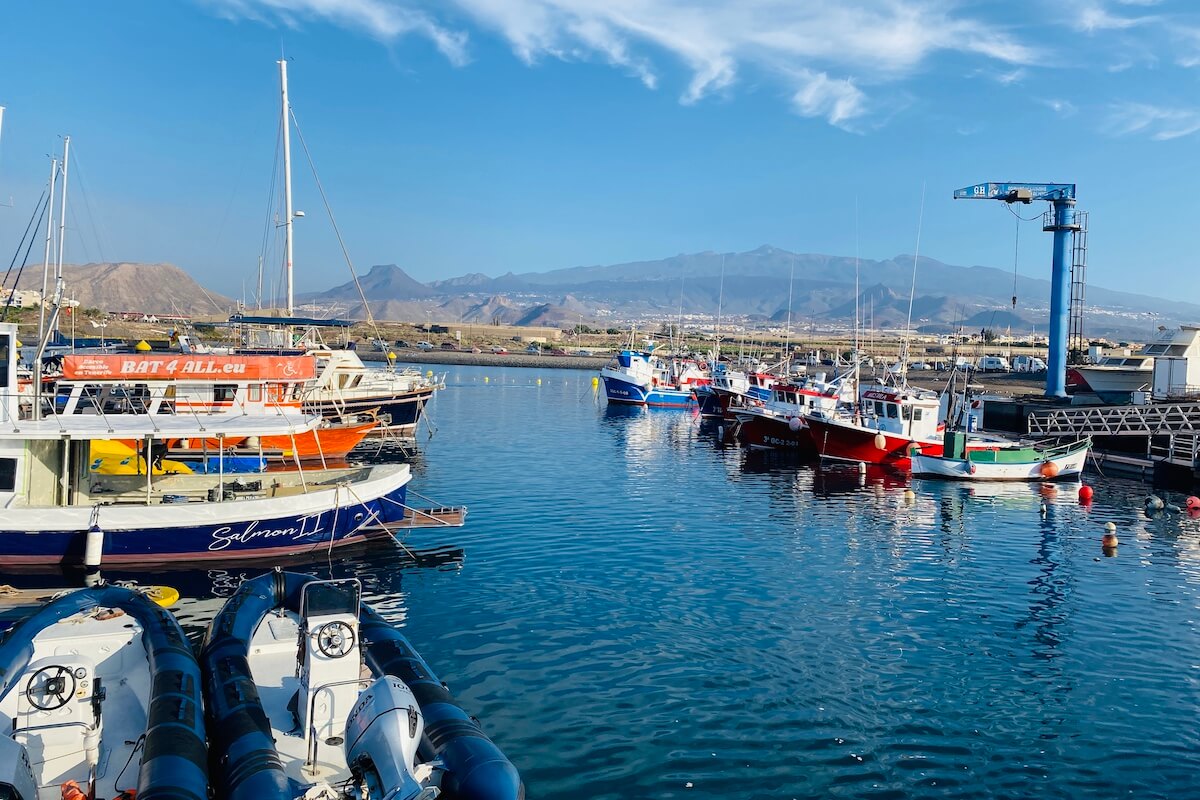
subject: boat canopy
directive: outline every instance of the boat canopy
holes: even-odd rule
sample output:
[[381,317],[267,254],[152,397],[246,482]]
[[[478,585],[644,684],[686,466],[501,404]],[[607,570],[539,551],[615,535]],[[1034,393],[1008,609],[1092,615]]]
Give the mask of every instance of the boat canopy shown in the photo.
[[235,314],[229,317],[228,323],[235,325],[243,324],[254,325],[273,325],[303,327],[327,327],[348,328],[357,323],[351,320],[325,319],[302,317],[250,316],[239,314]]

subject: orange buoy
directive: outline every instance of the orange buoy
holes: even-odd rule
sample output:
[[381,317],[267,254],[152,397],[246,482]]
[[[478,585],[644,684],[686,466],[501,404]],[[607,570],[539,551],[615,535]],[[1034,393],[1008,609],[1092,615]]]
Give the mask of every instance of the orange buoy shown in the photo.
[[1114,548],[1119,545],[1119,541],[1116,535],[1112,533],[1106,533],[1102,538],[1102,546],[1105,548]]
[[1081,485],[1078,494],[1079,502],[1086,505],[1091,503],[1094,493],[1092,487],[1085,485]]
[[1048,460],[1042,463],[1039,470],[1042,477],[1049,479],[1052,478],[1057,477],[1059,473],[1059,466],[1054,461]]
[[62,800],[87,800],[87,794],[82,791],[77,781],[70,780],[61,784],[60,788]]
[[1185,500],[1185,507],[1189,512],[1200,511],[1200,497],[1190,496]]

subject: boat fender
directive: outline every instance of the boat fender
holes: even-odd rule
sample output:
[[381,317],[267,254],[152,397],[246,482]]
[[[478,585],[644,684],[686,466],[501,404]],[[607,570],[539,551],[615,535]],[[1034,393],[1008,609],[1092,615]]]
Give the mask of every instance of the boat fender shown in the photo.
[[1057,477],[1059,473],[1059,468],[1058,464],[1051,460],[1045,460],[1040,466],[1039,471],[1042,477],[1049,479]]

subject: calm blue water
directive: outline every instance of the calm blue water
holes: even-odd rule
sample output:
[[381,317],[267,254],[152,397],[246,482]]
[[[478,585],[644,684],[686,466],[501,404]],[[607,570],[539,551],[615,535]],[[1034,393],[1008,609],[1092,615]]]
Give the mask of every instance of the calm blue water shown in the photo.
[[[905,477],[799,464],[719,445],[688,413],[609,409],[591,388],[591,372],[461,367],[450,370],[449,385],[430,410],[437,430],[415,465],[414,489],[441,501],[471,506],[466,528],[424,532],[406,541],[414,549],[453,547],[422,568],[386,547],[338,559],[331,572],[361,574],[371,596],[406,628],[417,647],[520,768],[532,798],[1080,797],[1200,797],[1200,611],[1200,520],[1141,513],[1142,485],[1091,477],[1098,494],[1090,510],[1075,503],[1075,487],[977,487],[915,481],[916,501],[904,502]],[[1119,527],[1119,555],[1103,558],[1099,541],[1108,520]],[[184,617],[195,626],[218,604],[211,600],[186,603]]]

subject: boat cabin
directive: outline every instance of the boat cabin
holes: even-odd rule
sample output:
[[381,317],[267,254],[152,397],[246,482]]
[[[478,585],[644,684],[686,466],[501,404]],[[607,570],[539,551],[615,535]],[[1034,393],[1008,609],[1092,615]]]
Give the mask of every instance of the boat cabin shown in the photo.
[[258,415],[272,413],[282,408],[299,409],[307,384],[316,376],[316,366],[312,356],[188,355],[141,353],[118,355],[70,355],[63,358],[63,377],[57,384],[54,400],[54,412],[61,415],[138,413],[143,414],[208,414],[233,412]]
[[1141,351],[1143,355],[1154,356],[1152,388],[1154,400],[1165,400],[1171,398],[1193,397],[1200,394],[1200,326],[1181,325],[1178,330],[1161,327],[1158,336]]
[[859,411],[869,427],[885,432],[917,439],[936,439],[941,424],[939,418],[940,402],[937,393],[905,387],[875,386],[864,386],[860,392]]

